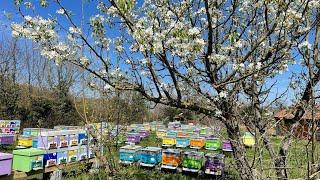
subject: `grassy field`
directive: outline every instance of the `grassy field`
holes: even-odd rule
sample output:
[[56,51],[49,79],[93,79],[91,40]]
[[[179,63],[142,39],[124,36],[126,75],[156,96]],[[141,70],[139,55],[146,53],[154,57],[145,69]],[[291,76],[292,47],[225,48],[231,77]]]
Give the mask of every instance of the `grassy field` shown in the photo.
[[[288,168],[289,179],[296,179],[300,178],[305,179],[307,171],[307,158],[306,147],[307,141],[305,140],[296,139],[293,142],[289,152],[287,160]],[[186,174],[162,172],[158,170],[141,168],[136,166],[127,166],[125,167],[121,167],[118,173],[118,178],[121,179],[188,179],[200,179],[202,178],[195,175]],[[273,164],[268,153],[266,149],[260,149],[248,148],[246,153],[250,160],[250,162],[255,169],[255,173],[260,173],[263,175],[263,179],[275,179],[276,177],[275,172],[273,168]],[[226,157],[226,173],[225,177],[221,178],[215,177],[211,179],[240,179],[236,171],[235,163],[232,157]],[[79,180],[100,179],[107,179],[107,175],[103,172],[100,172],[94,175],[86,174],[82,174],[78,176],[67,178],[71,180],[75,179]],[[142,146],[156,146],[161,147],[161,140],[156,138],[155,134],[153,134],[145,139],[139,144]],[[273,145],[277,151],[281,141],[281,137],[273,137],[272,140]],[[315,151],[315,156],[316,162],[319,162],[320,150],[319,144],[317,141]],[[209,152],[206,150],[200,150],[204,152]]]
[[[119,166],[119,170],[117,173],[117,178],[120,179],[185,179],[199,179],[202,178],[195,175],[176,173],[164,172],[154,169],[149,169],[141,168],[137,166]],[[307,157],[306,148],[307,141],[303,140],[295,139],[292,144],[288,155],[287,162],[289,179],[295,179],[300,178],[305,179],[307,172],[307,167],[308,161]],[[250,160],[250,164],[254,167],[256,173],[260,173],[263,175],[263,179],[275,179],[275,172],[273,168],[273,164],[271,160],[267,151],[263,149],[248,148],[246,153]],[[71,174],[67,174],[68,176],[63,178],[70,180],[108,179],[108,176],[105,171],[101,171],[93,174],[87,173],[81,173],[77,175]],[[232,157],[227,157],[225,162],[226,164],[226,173],[225,177],[221,178],[212,178],[215,179],[240,179],[236,171],[235,163]],[[153,134],[147,138],[143,139],[139,145],[144,147],[149,146],[154,146],[161,147],[161,140],[157,139],[155,134]],[[320,152],[320,145],[318,141],[315,145],[315,152],[314,156],[316,161],[314,162],[319,162]],[[272,143],[277,151],[282,137],[272,137]],[[11,152],[14,148],[14,146],[0,146],[2,152]],[[118,161],[118,149],[114,149],[113,154],[117,163]],[[199,150],[205,152],[209,152],[206,150]],[[309,153],[311,149],[309,146]],[[123,144],[119,145],[120,148]]]
[[[140,167],[138,166],[120,166],[119,171],[117,175],[117,178],[122,179],[156,179],[167,180],[176,179],[180,180],[195,179],[203,179],[203,177],[200,177],[195,174],[188,174],[178,173],[167,171],[164,172],[159,170],[147,168]],[[79,175],[80,176],[66,178],[66,179],[71,180],[88,180],[95,179],[99,180],[108,179],[108,178],[107,174],[103,171],[94,174],[87,174],[87,173]],[[149,137],[142,140],[139,145],[144,147],[148,146],[152,146],[161,147],[162,143],[161,139],[156,138],[156,134],[151,134]],[[239,179],[239,178],[236,173],[234,168],[231,168],[227,165],[231,163],[232,158],[227,158],[226,161],[227,168],[228,173],[223,178],[219,177],[215,177],[212,179]],[[206,150],[203,149],[199,151],[205,152],[209,152],[210,151]],[[116,157],[116,161],[118,161],[118,157],[117,157]],[[210,178],[211,177],[206,177],[206,179]],[[117,153],[116,152],[116,156],[119,154]]]

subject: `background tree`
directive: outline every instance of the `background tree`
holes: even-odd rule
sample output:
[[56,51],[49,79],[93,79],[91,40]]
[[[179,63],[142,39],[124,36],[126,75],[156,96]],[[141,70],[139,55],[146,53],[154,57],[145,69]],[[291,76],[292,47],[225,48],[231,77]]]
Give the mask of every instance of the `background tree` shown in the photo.
[[[153,102],[200,113],[216,118],[224,124],[233,147],[233,154],[237,168],[242,179],[254,179],[254,173],[241,140],[241,133],[240,126],[243,121],[239,116],[243,111],[243,99],[247,98],[251,100],[254,115],[249,127],[257,129],[267,148],[269,136],[264,136],[267,124],[262,114],[264,108],[264,99],[277,87],[270,84],[280,72],[286,71],[288,67],[298,61],[295,55],[295,47],[309,47],[308,43],[302,42],[306,34],[315,32],[319,22],[318,10],[320,6],[319,0],[311,0],[304,1],[296,0],[292,1],[248,0],[216,0],[176,1],[148,0],[138,4],[133,0],[115,0],[91,2],[99,11],[86,20],[90,23],[90,27],[82,26],[77,23],[76,18],[60,0],[51,1],[59,8],[56,15],[58,19],[38,16],[32,17],[27,9],[22,8],[21,0],[15,2],[24,18],[22,23],[12,23],[13,36],[31,39],[40,44],[42,56],[59,63],[68,62],[85,69],[107,84],[108,89],[137,91],[146,99]],[[272,149],[268,148],[269,152],[279,179],[287,179],[285,155],[291,143],[286,143],[289,138],[284,138],[279,153],[272,153]],[[305,93],[298,102],[309,103],[310,85],[316,83],[318,78],[314,76],[304,89]],[[304,113],[302,106],[298,106],[300,110],[295,115],[295,122],[299,121]],[[44,7],[48,6],[47,1],[43,0],[39,4]],[[269,96],[270,103],[279,98]],[[59,18],[66,18],[62,22]]]

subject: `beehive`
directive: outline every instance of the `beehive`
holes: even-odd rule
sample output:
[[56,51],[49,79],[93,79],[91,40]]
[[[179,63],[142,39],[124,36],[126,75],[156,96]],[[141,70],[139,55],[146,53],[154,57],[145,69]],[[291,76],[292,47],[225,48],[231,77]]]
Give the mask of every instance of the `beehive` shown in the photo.
[[69,146],[69,147],[73,146],[77,146],[78,144],[78,131],[76,130],[69,130],[68,140]]
[[67,148],[69,145],[69,139],[68,141],[69,132],[67,131],[61,131],[61,134],[59,135],[58,142],[58,148]]
[[23,135],[21,136],[19,136],[18,139],[18,146],[28,147],[32,147],[32,142],[33,138],[31,136]]
[[56,149],[57,147],[59,136],[59,132],[57,131],[43,131],[45,132],[40,132],[38,139],[38,148],[43,149]]
[[89,144],[88,143],[88,137],[86,131],[82,130],[78,133],[78,144],[83,145]]
[[74,147],[69,147],[68,150],[68,160],[69,164],[70,162],[74,162],[78,161],[78,151],[79,147],[77,146],[72,146]]
[[0,134],[0,144],[13,144],[15,138],[13,134]]
[[48,150],[44,155],[44,166],[47,167],[53,166],[57,164],[57,151],[55,150]]
[[79,147],[78,154],[78,159],[79,161],[86,160],[88,157],[88,150],[87,146],[83,145]]
[[44,151],[39,149],[31,148],[27,149],[23,149],[15,150],[13,152],[13,165],[12,169],[15,170],[25,172],[29,172],[32,170],[44,169],[43,168],[43,157]]
[[11,174],[12,158],[12,154],[4,153],[0,153],[0,176],[5,175],[9,175]]
[[57,163],[58,165],[62,164],[66,164],[68,161],[68,148],[60,148],[62,149],[58,149],[57,152]]

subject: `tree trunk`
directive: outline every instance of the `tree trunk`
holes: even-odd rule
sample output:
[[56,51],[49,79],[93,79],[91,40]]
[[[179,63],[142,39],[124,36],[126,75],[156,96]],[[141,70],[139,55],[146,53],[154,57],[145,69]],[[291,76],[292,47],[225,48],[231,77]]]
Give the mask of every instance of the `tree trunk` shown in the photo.
[[276,169],[275,169],[277,177],[280,180],[287,179],[286,163],[286,158],[290,142],[289,139],[283,141],[282,145],[280,147],[279,153],[277,154],[275,153],[269,138],[268,137],[265,133],[264,129],[259,131],[262,136],[263,142],[265,146],[269,153],[270,157],[271,158],[272,158]]
[[289,135],[287,135],[283,140],[280,146],[279,153],[277,159],[275,161],[275,166],[277,169],[277,176],[279,180],[283,180],[288,179],[287,171],[286,166],[286,160],[288,152],[288,150],[290,146],[292,139],[291,134]]
[[246,151],[241,139],[240,130],[238,126],[238,125],[231,124],[227,124],[227,129],[228,135],[231,140],[231,142],[233,150],[233,154],[236,164],[238,173],[239,171],[242,180],[252,180],[253,178],[253,173],[251,167],[250,167],[246,157]]

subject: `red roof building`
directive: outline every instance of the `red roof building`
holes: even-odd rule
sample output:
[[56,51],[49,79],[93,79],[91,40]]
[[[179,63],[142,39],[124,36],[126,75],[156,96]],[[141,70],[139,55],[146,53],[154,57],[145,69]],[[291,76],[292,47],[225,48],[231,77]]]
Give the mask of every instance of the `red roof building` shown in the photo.
[[[314,113],[314,118],[313,118],[312,113],[313,112],[307,110],[304,114],[300,120],[300,125],[293,131],[296,137],[303,138],[309,138],[312,133],[311,128],[312,130],[312,118],[317,122],[319,122],[320,118],[320,106],[317,106],[317,107]],[[291,126],[295,114],[297,109],[295,108],[293,109],[283,109],[276,113],[275,113],[274,117],[277,122],[277,134],[279,135],[283,135],[291,132]],[[320,123],[315,123],[316,127],[315,126],[317,133],[315,133],[320,135],[319,126]],[[320,137],[319,135],[319,139],[320,141]]]

